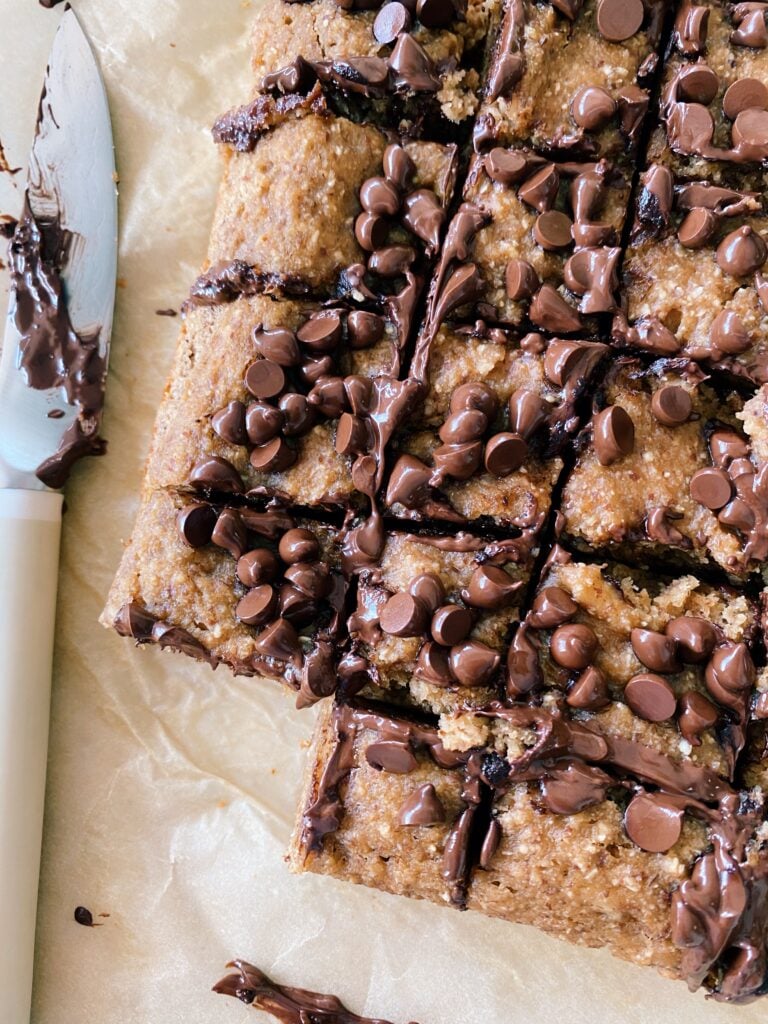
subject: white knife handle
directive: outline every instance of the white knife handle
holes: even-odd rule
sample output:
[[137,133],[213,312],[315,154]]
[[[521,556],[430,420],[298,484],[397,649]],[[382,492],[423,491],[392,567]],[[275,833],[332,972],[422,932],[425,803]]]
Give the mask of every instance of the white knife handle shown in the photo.
[[62,495],[52,492],[0,489],[0,924],[4,937],[0,945],[0,1024],[25,1024],[29,1021],[44,800],[61,519]]

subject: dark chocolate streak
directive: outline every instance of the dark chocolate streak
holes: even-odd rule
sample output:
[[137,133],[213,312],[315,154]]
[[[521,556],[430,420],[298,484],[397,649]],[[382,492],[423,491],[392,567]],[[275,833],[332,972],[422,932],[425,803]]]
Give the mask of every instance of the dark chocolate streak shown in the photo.
[[24,209],[9,245],[9,269],[16,302],[14,322],[19,333],[20,366],[28,386],[39,390],[62,389],[69,404],[78,410],[77,418],[64,433],[57,451],[37,467],[36,474],[45,485],[57,488],[63,486],[75,461],[85,455],[103,455],[107,443],[97,435],[103,404],[106,373],[106,360],[99,350],[99,331],[89,338],[78,335],[73,329],[68,313],[59,268],[68,240],[59,222],[38,223],[25,199]]
[[283,1024],[391,1024],[386,1020],[360,1016],[347,1009],[337,997],[293,987],[278,985],[256,967],[245,961],[237,959],[227,964],[227,968],[233,968],[238,972],[228,975],[213,987],[214,992],[238,998],[243,1002],[271,1015]]

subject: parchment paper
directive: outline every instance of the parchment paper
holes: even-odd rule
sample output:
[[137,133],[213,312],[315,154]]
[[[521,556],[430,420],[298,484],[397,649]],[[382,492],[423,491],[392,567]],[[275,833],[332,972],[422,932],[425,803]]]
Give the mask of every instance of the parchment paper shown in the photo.
[[[298,714],[278,686],[212,672],[177,655],[137,650],[95,622],[132,521],[153,418],[171,359],[178,321],[154,315],[157,309],[179,306],[204,254],[219,171],[207,128],[218,111],[245,99],[249,88],[247,34],[258,7],[245,0],[78,0],[74,3],[102,60],[113,112],[121,182],[120,283],[104,427],[110,454],[80,465],[68,487],[61,578],[33,1020],[38,1024],[172,1024],[212,1024],[263,1019],[251,1009],[209,992],[231,955],[246,957],[285,983],[335,992],[355,1010],[399,1021],[445,1024],[695,1022],[763,1022],[766,1005],[736,1009],[717,1006],[650,971],[620,963],[601,951],[580,950],[526,929],[313,876],[294,877],[284,860],[313,713]],[[46,56],[59,16],[29,0],[0,0],[0,134],[11,166],[25,164]],[[22,178],[0,174],[0,213],[18,211]],[[89,906],[100,928],[81,928],[72,918],[76,904]],[[12,941],[12,922],[2,922],[3,941]]]

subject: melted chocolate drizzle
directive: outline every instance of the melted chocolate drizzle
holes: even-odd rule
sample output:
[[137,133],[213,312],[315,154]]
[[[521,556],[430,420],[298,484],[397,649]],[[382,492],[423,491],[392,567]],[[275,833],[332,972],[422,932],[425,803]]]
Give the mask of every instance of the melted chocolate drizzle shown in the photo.
[[36,221],[26,198],[24,208],[9,245],[9,265],[12,289],[15,295],[14,323],[19,334],[20,368],[29,387],[39,390],[62,389],[68,404],[77,408],[77,417],[63,435],[57,451],[39,465],[35,473],[46,486],[58,488],[64,485],[75,462],[84,455],[104,455],[107,444],[98,434],[103,403],[106,374],[106,357],[100,353],[98,330],[90,337],[78,335],[73,329],[68,312],[60,274],[61,262],[70,241],[58,220],[44,223]]

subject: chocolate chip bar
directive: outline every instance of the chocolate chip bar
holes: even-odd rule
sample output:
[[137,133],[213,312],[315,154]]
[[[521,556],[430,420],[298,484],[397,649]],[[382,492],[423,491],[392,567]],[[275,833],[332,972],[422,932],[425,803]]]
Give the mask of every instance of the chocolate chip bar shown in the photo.
[[674,360],[660,360],[648,366],[630,360],[616,363],[597,392],[592,421],[582,434],[577,461],[565,484],[562,501],[563,536],[581,550],[610,552],[637,562],[652,557],[668,564],[718,567],[731,579],[743,579],[760,571],[768,554],[764,489],[768,393],[764,388],[746,403],[733,391],[721,397],[694,364],[681,366]]
[[410,372],[424,377],[424,400],[416,403],[393,442],[392,467],[386,484],[385,505],[393,514],[403,518],[443,520],[460,524],[475,523],[522,530],[543,524],[551,506],[552,494],[563,466],[560,454],[580,424],[576,405],[608,348],[594,341],[547,339],[535,333],[523,336],[478,322],[474,325],[443,323],[432,340],[421,339]]
[[517,622],[529,581],[536,541],[536,530],[528,530],[513,538],[493,542],[464,532],[453,535],[390,533],[375,568],[364,569],[359,575],[356,591],[356,606],[346,624],[351,643],[340,664],[341,691],[345,697],[360,693],[396,703],[408,703],[439,714],[467,703],[486,702],[501,694],[503,668],[512,625]]
[[689,357],[758,386],[768,380],[765,321],[768,302],[768,284],[764,276],[768,255],[765,238],[768,228],[762,193],[729,188],[707,181],[679,181],[666,165],[653,163],[642,175],[632,239],[626,254],[623,272],[623,307],[614,320],[613,337],[617,345],[665,356]]
[[504,18],[490,66],[486,94],[473,130],[476,147],[524,145],[569,159],[595,159],[618,156],[636,145],[648,106],[650,84],[656,69],[666,5],[660,0],[563,0],[550,3],[537,0],[511,0],[506,6]]
[[768,556],[768,410],[763,149],[768,143],[762,92],[768,4],[643,0],[398,0],[355,2],[266,0],[250,46],[258,91],[215,123],[225,169],[207,261],[189,296],[176,361],[158,419],[139,517],[102,620],[124,635],[289,685],[300,707],[323,701],[290,859],[295,867],[529,924],[661,970],[725,1001],[745,1002],[768,990],[768,847],[764,790],[768,781],[765,563]]
[[301,519],[275,507],[263,511],[195,500],[169,490],[157,490],[146,494],[101,620],[138,644],[151,644],[183,653],[215,667],[223,662],[237,674],[281,679],[297,692],[298,706],[312,704],[335,689],[338,654],[336,644],[347,589],[340,568],[340,535],[332,526]]

